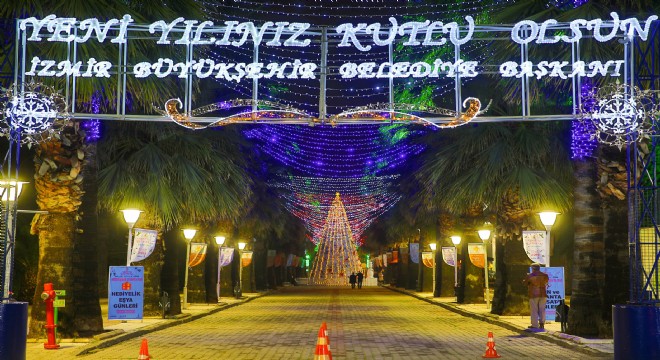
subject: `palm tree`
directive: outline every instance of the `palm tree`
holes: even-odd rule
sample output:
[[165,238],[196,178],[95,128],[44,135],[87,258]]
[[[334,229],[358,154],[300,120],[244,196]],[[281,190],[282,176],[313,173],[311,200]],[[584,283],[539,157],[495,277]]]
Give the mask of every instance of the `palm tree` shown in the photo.
[[[251,182],[242,167],[243,160],[238,148],[232,140],[236,138],[235,130],[229,129],[207,133],[185,130],[173,124],[117,124],[109,128],[108,135],[99,145],[100,162],[99,183],[99,196],[102,207],[113,213],[130,206],[145,211],[141,218],[149,228],[157,229],[167,236],[180,237],[177,227],[193,224],[201,226],[213,224],[222,219],[236,219],[244,210],[251,193],[250,188]],[[145,313],[157,311],[157,299],[161,296],[160,286],[161,253],[158,247],[156,252],[145,261],[145,295]],[[167,272],[172,277],[163,279],[163,290],[167,289],[173,306],[179,303],[178,286],[172,286],[177,270]],[[175,315],[178,309],[171,309]]]
[[[624,160],[622,152],[601,146],[590,153],[574,156],[575,190],[574,216],[575,228],[574,254],[572,274],[571,308],[568,327],[568,333],[584,336],[611,336],[611,305],[626,300],[628,281],[627,262],[628,250],[624,240],[627,236],[627,212],[625,175],[622,169]],[[550,17],[566,21],[578,18],[589,18],[606,16],[613,8],[629,17],[637,13],[648,13],[654,5],[652,1],[605,0],[597,2],[591,1],[575,8],[561,9],[546,6],[545,1],[519,1],[516,5],[506,8],[493,16],[501,22],[507,23],[524,19],[544,19]],[[622,52],[617,44],[603,46],[591,41],[581,45],[580,53],[583,58],[614,58]],[[545,90],[532,95],[536,106],[545,101],[543,95],[568,93],[569,82],[551,82],[546,83]],[[566,60],[570,53],[544,53],[544,58],[554,58]],[[516,86],[512,82],[505,89],[506,97],[513,98]],[[573,141],[584,142],[584,135],[573,132]],[[502,58],[503,52],[498,50],[496,58]],[[575,125],[573,130],[581,128]],[[539,46],[539,51],[545,51]]]
[[495,296],[492,313],[518,313],[524,311],[524,290],[520,281],[526,272],[529,262],[520,243],[522,230],[530,227],[535,216],[533,211],[548,206],[562,210],[568,209],[571,203],[570,180],[571,170],[558,133],[559,128],[554,124],[532,124],[522,123],[506,125],[481,125],[474,127],[457,129],[436,138],[437,144],[428,154],[427,161],[417,175],[426,190],[421,195],[424,202],[430,206],[441,206],[460,217],[473,212],[475,208],[488,208],[495,217],[498,239],[501,248],[498,255],[504,259],[499,263]]
[[[94,187],[83,183],[82,172],[91,175],[75,164],[70,167],[78,172],[69,176],[76,181],[59,181],[57,176],[65,180],[67,164],[60,164],[58,159],[61,155],[58,150],[75,144],[79,148],[66,150],[80,157],[80,164],[95,163],[93,147],[81,140],[58,145],[51,143],[43,144],[37,156],[37,171],[44,170],[43,174],[36,175],[43,180],[37,195],[42,210],[49,210],[49,215],[35,217],[33,228],[40,235],[40,269],[37,284],[54,281],[56,288],[67,289],[67,307],[63,312],[60,330],[66,334],[74,334],[78,331],[102,332],[98,295],[86,288],[72,287],[71,284],[96,284],[95,273],[87,263],[94,257],[84,255],[96,253],[96,238],[86,219],[81,232],[76,231],[81,218],[94,219],[93,204],[83,214],[79,214],[80,198],[85,191],[93,191]],[[196,1],[178,1],[165,7],[161,2],[150,1],[119,3],[102,0],[80,6],[77,2],[47,3],[29,0],[10,3],[0,9],[0,18],[19,18],[29,16],[43,17],[56,11],[69,17],[84,18],[96,17],[103,13],[107,17],[120,17],[124,14],[130,14],[138,22],[146,22],[162,18],[172,18],[183,13],[201,19],[202,14]],[[173,80],[159,81],[137,81],[129,76],[127,87],[129,93],[136,95],[136,104],[148,109],[154,102],[173,93]],[[79,56],[86,58],[92,56],[110,58],[116,56],[116,46],[89,42],[79,48]],[[78,82],[77,93],[77,103],[89,102],[94,93],[112,85],[98,81]],[[138,39],[131,42],[131,57],[139,58],[148,53],[153,53],[156,46],[151,42]],[[36,51],[56,59],[62,57],[63,47],[51,44],[41,44]],[[38,310],[31,315],[33,337],[41,334],[41,321],[43,314]],[[61,197],[65,203],[70,205],[63,208],[67,213],[58,213],[59,209],[46,206],[48,199]],[[79,130],[77,121],[73,121],[62,131],[63,135],[54,140],[68,139]],[[110,103],[115,103],[113,90],[103,93]],[[4,57],[14,58],[12,53],[0,52],[0,64],[4,64]],[[51,244],[58,244],[68,250],[55,252]],[[66,269],[58,272],[58,277],[52,277],[52,267]],[[52,182],[45,187],[44,175],[51,176]],[[53,84],[57,87],[62,85],[61,80],[55,79]],[[76,257],[66,255],[73,249]],[[90,195],[89,203],[94,202],[94,196]],[[39,297],[40,291],[37,287],[35,297]],[[47,239],[56,233],[57,239]],[[71,223],[60,221],[69,218]],[[87,270],[72,268],[82,266]]]

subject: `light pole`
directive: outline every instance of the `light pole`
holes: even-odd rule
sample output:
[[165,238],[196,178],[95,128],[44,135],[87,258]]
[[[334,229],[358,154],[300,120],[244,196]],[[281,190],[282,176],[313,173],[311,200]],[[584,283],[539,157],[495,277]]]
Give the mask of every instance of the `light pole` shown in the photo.
[[246,242],[240,242],[238,243],[239,255],[239,278],[236,291],[235,292],[235,296],[238,298],[242,297],[242,253],[246,246]]
[[5,247],[4,252],[5,256],[4,263],[4,278],[2,299],[6,300],[11,297],[12,281],[12,274],[14,258],[15,238],[15,230],[16,226],[14,220],[14,206],[22,190],[23,185],[28,182],[12,181],[0,181],[0,186],[2,189],[2,202],[7,204],[6,209],[7,219],[5,237]]
[[223,236],[215,236],[215,241],[218,246],[218,264],[217,281],[216,290],[218,303],[220,303],[220,293],[221,279],[220,281],[221,269],[220,259],[221,253],[221,247],[224,243],[225,241],[225,237]]
[[187,243],[186,246],[185,271],[184,286],[183,293],[184,291],[183,305],[183,309],[187,309],[187,288],[188,282],[189,264],[190,250],[191,242],[195,235],[197,230],[195,229],[183,229],[184,237]]
[[133,228],[139,217],[142,211],[134,209],[125,209],[120,211],[124,214],[123,215],[124,219],[127,224],[129,228],[128,238],[127,255],[126,266],[130,266],[132,251],[132,238]]
[[545,247],[547,259],[546,260],[545,266],[550,268],[550,241],[551,229],[555,222],[556,218],[559,213],[550,211],[539,212],[539,215],[542,223],[546,229],[546,236]]
[[436,288],[436,244],[434,241],[433,243],[429,243],[429,246],[432,252],[433,266],[433,270],[432,268],[433,274],[433,282],[432,289],[433,297],[436,297],[437,293]]
[[458,250],[457,246],[459,245],[461,241],[461,237],[456,235],[450,237],[451,240],[454,245],[454,253],[455,285],[455,291],[457,299],[457,303],[458,301]]
[[484,243],[484,252],[485,262],[484,266],[486,294],[486,298],[487,308],[491,307],[490,306],[489,282],[488,263],[487,250],[486,243],[489,238],[491,234],[490,230],[486,229],[481,229],[483,230],[478,230],[478,234],[480,238]]

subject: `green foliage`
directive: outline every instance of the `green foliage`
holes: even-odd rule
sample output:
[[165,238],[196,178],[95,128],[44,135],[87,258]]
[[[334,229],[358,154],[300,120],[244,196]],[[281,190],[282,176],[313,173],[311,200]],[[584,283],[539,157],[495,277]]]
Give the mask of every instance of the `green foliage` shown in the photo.
[[107,129],[107,136],[99,144],[99,197],[101,205],[112,212],[125,208],[136,208],[144,210],[152,223],[169,229],[180,224],[195,223],[211,223],[220,219],[236,219],[246,207],[245,199],[249,198],[251,181],[243,169],[240,151],[235,141],[230,140],[236,136],[231,131],[202,133],[183,129],[173,124],[114,124]]
[[456,214],[467,213],[471,208],[487,206],[494,211],[502,211],[502,201],[511,192],[519,194],[521,205],[528,209],[536,209],[549,206],[560,211],[565,211],[572,206],[572,195],[571,182],[572,170],[570,162],[556,125],[551,123],[520,123],[507,125],[502,124],[482,125],[457,129],[438,139],[418,175],[419,180],[426,191],[420,194],[422,202],[429,208],[445,208]]

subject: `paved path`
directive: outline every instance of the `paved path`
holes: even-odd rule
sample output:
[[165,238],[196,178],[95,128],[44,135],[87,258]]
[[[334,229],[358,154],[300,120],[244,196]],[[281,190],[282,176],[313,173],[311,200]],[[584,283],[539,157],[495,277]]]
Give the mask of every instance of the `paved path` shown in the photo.
[[[173,359],[313,359],[319,326],[325,320],[328,325],[333,359],[480,359],[486,349],[487,331],[494,332],[498,353],[507,359],[585,359],[589,356],[541,340],[524,336],[494,325],[462,316],[432,304],[383,288],[365,288],[361,290],[330,288],[294,287],[191,322],[148,334],[150,354],[154,360]],[[136,359],[139,351],[141,338],[135,338],[77,359]]]

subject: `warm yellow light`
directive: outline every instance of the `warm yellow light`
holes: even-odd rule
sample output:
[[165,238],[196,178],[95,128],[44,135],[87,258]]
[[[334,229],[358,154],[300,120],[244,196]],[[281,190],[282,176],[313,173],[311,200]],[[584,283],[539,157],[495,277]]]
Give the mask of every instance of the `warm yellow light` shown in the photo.
[[239,242],[238,245],[239,250],[242,250],[246,247],[246,243],[244,242]]
[[456,245],[460,244],[461,240],[461,237],[459,236],[452,236],[450,237],[453,244]]
[[488,240],[491,234],[491,231],[487,229],[481,229],[483,230],[478,230],[478,234],[481,240],[484,241]]
[[436,249],[436,243],[430,243],[429,246],[432,251],[435,251]]
[[560,214],[557,212],[546,211],[538,213],[540,217],[541,221],[544,226],[549,227],[553,226],[556,220],[557,215]]
[[142,211],[135,209],[123,209],[125,210],[120,210],[123,214],[124,219],[128,226],[132,228],[134,226],[138,219]]
[[195,229],[183,229],[184,237],[188,240],[190,241],[195,235],[197,230]]
[[225,237],[223,236],[216,236],[215,239],[216,244],[219,245],[223,245],[225,241]]
[[2,189],[2,201],[16,201],[20,194],[21,193],[23,184],[27,184],[27,182],[13,181],[0,181],[0,186]]

